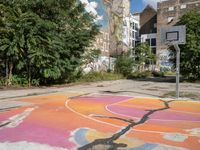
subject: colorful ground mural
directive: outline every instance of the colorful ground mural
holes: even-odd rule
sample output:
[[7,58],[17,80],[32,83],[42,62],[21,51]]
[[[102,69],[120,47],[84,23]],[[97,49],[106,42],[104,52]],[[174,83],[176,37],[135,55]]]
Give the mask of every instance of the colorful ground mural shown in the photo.
[[100,95],[69,94],[61,93],[42,96],[29,97],[25,98],[20,98],[20,101],[32,103],[32,105],[20,107],[4,109],[0,110],[0,149],[7,147],[9,150],[16,146],[29,147],[34,147],[38,150],[43,149],[53,150],[54,149],[61,149],[73,150],[77,149],[84,150],[92,148],[95,149],[109,149],[144,150],[160,150],[164,149],[175,150],[181,150],[186,149],[195,150],[199,150],[200,144],[200,103],[192,101],[164,101],[159,99],[145,98],[138,98],[126,96]]

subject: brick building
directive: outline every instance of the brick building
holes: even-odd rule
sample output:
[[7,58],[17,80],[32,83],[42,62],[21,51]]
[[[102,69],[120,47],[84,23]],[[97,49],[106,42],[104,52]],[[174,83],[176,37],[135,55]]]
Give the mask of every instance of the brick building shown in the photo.
[[146,42],[150,45],[152,52],[152,53],[156,54],[156,40],[157,24],[157,13],[155,9],[149,5],[147,5],[145,9],[140,13],[140,35],[141,41],[142,43]]
[[160,30],[162,27],[171,26],[175,25],[178,21],[182,15],[183,15],[187,12],[192,10],[196,10],[200,11],[200,0],[168,0],[166,1],[160,2],[158,3],[157,14],[157,51],[157,55],[159,58],[159,60],[157,62],[158,67],[162,69],[163,68],[170,68],[170,65],[167,59],[169,56],[169,51],[168,51],[166,46],[161,44],[160,35]]

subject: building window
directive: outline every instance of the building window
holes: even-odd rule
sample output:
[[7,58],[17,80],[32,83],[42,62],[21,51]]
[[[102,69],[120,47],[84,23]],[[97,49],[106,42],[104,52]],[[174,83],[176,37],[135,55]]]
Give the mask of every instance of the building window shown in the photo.
[[138,39],[139,37],[139,32],[136,32],[135,34],[135,38]]
[[168,17],[168,23],[173,21],[174,17]]
[[103,51],[106,51],[106,43],[104,41],[103,46]]
[[151,51],[153,54],[156,54],[156,48],[152,48]]
[[174,9],[174,7],[170,7],[169,6],[168,11],[173,11]]
[[157,28],[157,23],[154,23],[154,28]]
[[108,42],[110,39],[109,38],[109,34],[107,32],[107,38]]
[[132,36],[135,40],[135,33],[136,32],[132,31]]
[[135,46],[135,41],[133,39],[132,44],[133,49]]
[[135,23],[133,23],[133,30],[135,30]]
[[156,46],[156,40],[157,39],[153,38],[151,40],[151,46]]
[[138,24],[135,24],[135,30],[138,31],[139,31],[139,27]]
[[106,52],[110,51],[109,50],[109,43],[106,43],[105,53]]
[[150,46],[150,39],[146,39],[146,43]]
[[183,9],[185,9],[187,7],[186,4],[182,4],[180,8]]

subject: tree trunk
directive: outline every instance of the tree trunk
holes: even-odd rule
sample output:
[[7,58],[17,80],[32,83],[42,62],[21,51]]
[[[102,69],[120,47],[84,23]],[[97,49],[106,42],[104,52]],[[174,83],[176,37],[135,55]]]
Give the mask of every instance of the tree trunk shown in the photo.
[[8,59],[6,59],[5,63],[5,67],[6,71],[5,69],[6,75],[5,82],[6,86],[8,86],[8,82],[9,74],[8,63]]
[[8,85],[9,87],[12,83],[12,75],[13,67],[13,63],[11,61],[9,64],[9,68],[8,81]]
[[31,67],[29,62],[28,67],[28,85],[30,88],[31,84]]

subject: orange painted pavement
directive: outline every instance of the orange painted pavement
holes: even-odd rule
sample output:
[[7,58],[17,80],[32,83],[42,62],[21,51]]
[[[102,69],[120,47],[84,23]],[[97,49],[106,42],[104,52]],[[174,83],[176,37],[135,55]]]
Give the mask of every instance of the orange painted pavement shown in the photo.
[[[78,93],[60,93],[40,96],[36,96],[24,98],[20,98],[20,101],[33,103],[33,105],[9,110],[10,111],[0,112],[0,123],[12,122],[13,118],[18,120],[8,125],[2,126],[0,129],[0,143],[6,142],[10,142],[10,143],[23,141],[41,144],[46,144],[52,147],[58,147],[68,149],[76,149],[97,139],[105,138],[109,137],[123,129],[131,123],[123,120],[131,120],[136,122],[140,120],[149,110],[162,108],[166,106],[164,104],[160,99],[152,98],[137,98],[125,96],[101,95],[82,95]],[[200,146],[200,102],[186,101],[174,101],[169,104],[170,108],[165,110],[153,113],[146,122],[134,127],[121,137],[116,142],[127,144],[126,150],[131,149],[141,150],[147,147],[152,150],[158,148],[167,148],[171,149],[182,148],[194,150],[198,150]]]

